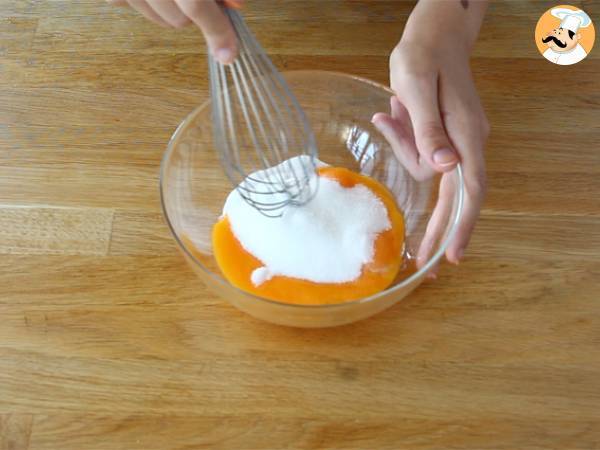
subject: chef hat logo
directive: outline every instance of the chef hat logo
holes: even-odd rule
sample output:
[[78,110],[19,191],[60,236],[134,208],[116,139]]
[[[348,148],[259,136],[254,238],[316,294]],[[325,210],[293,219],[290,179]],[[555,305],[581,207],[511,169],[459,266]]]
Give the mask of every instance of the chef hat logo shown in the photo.
[[535,32],[535,43],[541,54],[549,61],[559,65],[571,65],[579,62],[586,58],[593,46],[595,35],[594,25],[590,16],[584,10],[568,5],[559,5],[546,11],[539,20]]
[[561,20],[559,27],[564,29],[573,31],[574,33],[578,32],[579,28],[584,28],[588,27],[591,23],[591,18],[582,10],[573,10],[565,8],[553,8],[551,11],[552,16],[556,17]]

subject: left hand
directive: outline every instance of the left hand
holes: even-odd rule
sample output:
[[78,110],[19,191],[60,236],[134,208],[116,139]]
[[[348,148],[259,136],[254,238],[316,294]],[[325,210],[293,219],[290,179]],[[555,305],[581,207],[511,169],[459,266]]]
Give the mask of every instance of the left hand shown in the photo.
[[448,173],[461,161],[465,183],[465,198],[463,214],[455,236],[446,251],[446,257],[450,262],[458,263],[462,257],[470,239],[482,205],[486,189],[485,163],[483,151],[489,132],[489,125],[475,87],[469,66],[469,52],[467,46],[461,46],[448,37],[436,41],[433,45],[411,42],[403,39],[390,56],[390,70],[391,86],[397,96],[392,99],[392,114],[378,113],[373,117],[373,124],[381,131],[397,153],[403,152],[406,159],[407,148],[414,153],[413,170],[419,171],[419,176],[432,176],[432,170],[444,173],[441,180],[439,198],[417,255],[417,266],[421,266],[428,260],[433,245],[444,231],[453,196],[453,184]]

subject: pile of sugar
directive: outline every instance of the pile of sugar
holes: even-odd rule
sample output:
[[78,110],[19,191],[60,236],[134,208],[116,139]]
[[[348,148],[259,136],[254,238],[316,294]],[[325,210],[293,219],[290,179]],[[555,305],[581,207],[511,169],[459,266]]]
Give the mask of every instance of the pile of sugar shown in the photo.
[[[281,217],[274,218],[266,217],[246,202],[235,189],[226,200],[223,213],[228,219],[233,233],[246,251],[261,261],[263,265],[252,273],[251,280],[256,287],[275,276],[285,276],[320,283],[339,283],[350,282],[360,277],[363,265],[372,261],[374,256],[374,243],[378,234],[392,228],[384,203],[365,185],[357,185],[351,188],[344,188],[335,180],[320,176],[318,189],[313,199],[303,206],[286,206]],[[300,163],[295,157],[281,164]],[[255,173],[249,177],[260,178],[265,174]]]

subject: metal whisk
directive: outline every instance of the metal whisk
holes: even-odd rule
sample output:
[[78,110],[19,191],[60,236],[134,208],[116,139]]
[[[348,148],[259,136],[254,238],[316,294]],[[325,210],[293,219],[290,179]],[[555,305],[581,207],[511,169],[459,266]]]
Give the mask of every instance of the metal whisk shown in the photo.
[[302,205],[312,198],[317,188],[316,163],[317,150],[315,140],[306,116],[286,82],[250,31],[239,13],[231,9],[225,9],[238,36],[239,54],[235,61],[229,65],[222,65],[209,55],[210,86],[213,116],[213,132],[215,145],[220,155],[222,165],[228,177],[246,202],[267,216],[280,217],[283,208],[289,205]]

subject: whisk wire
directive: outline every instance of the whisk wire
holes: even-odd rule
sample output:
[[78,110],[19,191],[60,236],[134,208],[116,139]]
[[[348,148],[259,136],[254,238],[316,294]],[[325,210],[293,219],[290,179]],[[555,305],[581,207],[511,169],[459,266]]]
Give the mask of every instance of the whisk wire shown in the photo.
[[[266,68],[261,71],[253,58],[248,58],[253,65],[257,74],[256,78],[260,79],[264,86],[264,77],[270,77],[272,84],[271,89],[265,87],[265,91],[275,109],[278,117],[282,117],[282,112],[271,93],[272,90],[279,98],[279,102],[285,107],[290,123],[304,124],[304,132],[298,135],[302,138],[308,135],[312,137],[312,133],[302,110],[282,77],[258,42],[252,35],[246,27],[240,27],[240,33],[245,39],[242,40],[243,44],[247,48],[249,53],[257,56],[263,63]],[[295,175],[297,172],[290,167],[289,158],[287,149],[290,147],[290,143],[284,142],[283,149],[285,154],[281,159],[287,162],[287,168],[295,176],[296,187],[300,182]],[[287,126],[287,124],[284,120],[282,124],[286,133],[279,133],[282,138],[290,137],[295,138],[298,134],[291,133]],[[306,165],[300,165],[303,169],[306,180],[309,180],[314,170],[314,166],[312,173],[308,172]],[[236,24],[242,21],[241,17],[237,12],[232,11],[233,19]],[[299,148],[304,148],[308,143],[302,139],[302,142],[295,142],[291,144]],[[284,99],[286,96],[292,99],[289,102]],[[292,109],[296,112],[295,118]],[[242,52],[242,57],[246,56]]]
[[[209,56],[210,86],[213,108],[213,130],[215,142],[225,172],[244,200],[264,214],[272,217],[281,215],[281,209],[288,205],[300,205],[310,200],[316,191],[318,184],[316,173],[316,147],[313,134],[302,109],[283,78],[245,24],[239,12],[227,9],[227,13],[237,34],[239,45],[239,56],[232,64],[224,66]],[[302,156],[293,163],[290,156]]]

